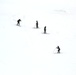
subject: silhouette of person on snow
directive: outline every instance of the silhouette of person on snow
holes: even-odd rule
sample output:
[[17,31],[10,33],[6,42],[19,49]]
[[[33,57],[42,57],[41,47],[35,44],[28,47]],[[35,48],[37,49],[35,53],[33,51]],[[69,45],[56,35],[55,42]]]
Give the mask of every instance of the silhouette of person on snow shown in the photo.
[[18,19],[17,22],[17,26],[20,26],[20,23],[21,19]]
[[36,28],[38,28],[38,21],[36,21]]
[[44,28],[44,34],[46,34],[46,25]]
[[59,50],[58,51],[57,53],[60,53],[60,47],[59,46],[55,47]]

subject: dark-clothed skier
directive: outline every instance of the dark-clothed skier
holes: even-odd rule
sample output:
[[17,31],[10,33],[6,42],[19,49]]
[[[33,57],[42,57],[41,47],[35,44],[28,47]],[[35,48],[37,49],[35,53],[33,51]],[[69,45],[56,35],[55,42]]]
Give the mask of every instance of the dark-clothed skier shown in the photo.
[[38,21],[36,21],[36,28],[38,28]]
[[56,53],[60,53],[60,48],[61,47],[57,46],[58,52]]
[[20,26],[20,23],[21,19],[18,19],[17,22],[17,26]]
[[44,33],[46,33],[46,25],[44,28]]

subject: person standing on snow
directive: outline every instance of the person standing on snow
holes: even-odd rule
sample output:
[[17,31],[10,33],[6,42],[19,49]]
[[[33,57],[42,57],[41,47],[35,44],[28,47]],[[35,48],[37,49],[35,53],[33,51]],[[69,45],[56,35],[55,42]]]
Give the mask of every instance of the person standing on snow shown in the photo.
[[38,21],[36,21],[36,28],[38,28]]
[[44,28],[44,34],[46,34],[46,25]]
[[20,23],[21,19],[18,19],[17,22],[17,26],[20,26]]
[[59,46],[55,47],[59,50],[58,51],[57,53],[60,53],[60,47]]

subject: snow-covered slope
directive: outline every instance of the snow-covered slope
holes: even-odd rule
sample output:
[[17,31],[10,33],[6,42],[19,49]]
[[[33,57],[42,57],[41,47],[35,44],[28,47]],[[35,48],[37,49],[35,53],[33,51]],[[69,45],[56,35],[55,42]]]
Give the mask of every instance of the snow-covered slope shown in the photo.
[[[64,0],[64,2],[59,0],[57,2],[56,0],[52,1],[46,0],[48,1],[38,0],[39,1],[31,0],[15,0],[17,1],[13,0],[9,1],[10,0],[3,0],[1,1],[0,2],[0,75],[76,75],[76,45],[76,23],[75,4],[76,4],[75,0],[67,1],[69,0]],[[19,18],[22,20],[21,23],[21,27],[16,26],[16,22]],[[56,47],[59,45],[61,49],[61,53],[59,54],[57,54],[57,52]],[[37,29],[35,28],[36,20],[38,20],[39,24],[39,29]],[[43,29],[45,25],[47,28],[47,34],[43,34]]]

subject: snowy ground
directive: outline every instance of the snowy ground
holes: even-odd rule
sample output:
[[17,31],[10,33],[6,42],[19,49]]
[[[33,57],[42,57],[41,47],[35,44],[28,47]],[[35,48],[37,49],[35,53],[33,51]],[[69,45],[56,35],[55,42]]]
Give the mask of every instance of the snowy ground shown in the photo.
[[[70,0],[70,3],[68,0],[60,1],[61,0],[55,1],[56,0],[52,1],[46,0],[45,1],[41,0],[36,1],[36,0],[14,0],[0,0],[0,75],[76,75],[76,36],[76,8],[75,4],[76,4],[75,0]],[[21,25],[21,27],[16,26],[16,22],[19,18],[22,20]],[[59,54],[57,54],[57,52],[56,47],[59,45],[61,49],[61,53]],[[35,25],[37,19],[39,22],[39,29],[35,29]],[[47,26],[47,34],[43,34],[43,27],[46,26]]]

